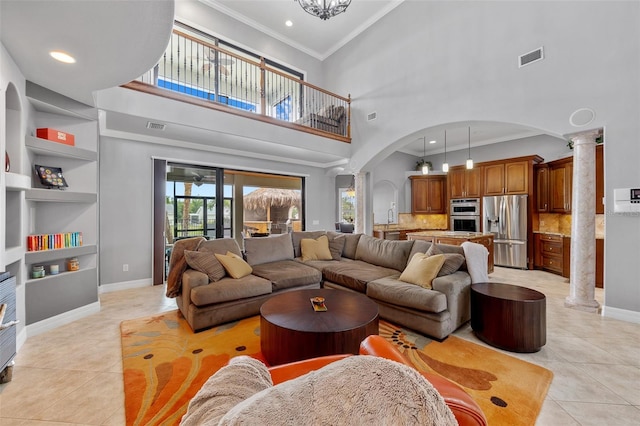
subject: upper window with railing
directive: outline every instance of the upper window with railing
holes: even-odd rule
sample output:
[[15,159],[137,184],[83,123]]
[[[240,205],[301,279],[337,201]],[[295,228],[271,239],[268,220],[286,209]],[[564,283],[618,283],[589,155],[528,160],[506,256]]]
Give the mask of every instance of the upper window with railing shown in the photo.
[[176,22],[168,47],[159,62],[154,68],[138,78],[138,82],[196,98],[214,105],[222,105],[251,114],[267,117],[275,122],[311,129],[313,133],[328,133],[341,140],[349,141],[350,99],[332,93],[305,82],[301,73],[180,23]]

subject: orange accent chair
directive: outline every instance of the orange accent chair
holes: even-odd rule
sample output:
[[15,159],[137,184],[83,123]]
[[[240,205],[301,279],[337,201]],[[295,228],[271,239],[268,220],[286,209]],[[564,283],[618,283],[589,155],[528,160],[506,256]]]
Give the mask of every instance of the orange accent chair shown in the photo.
[[[422,376],[431,383],[440,394],[453,413],[460,426],[487,426],[487,421],[483,412],[471,396],[458,385],[443,377],[432,373],[420,372]],[[331,363],[350,356],[349,354],[319,357],[271,367],[269,369],[274,385],[290,380],[323,367]],[[360,344],[359,354],[377,356],[412,366],[410,362],[389,342],[379,335],[370,335]]]

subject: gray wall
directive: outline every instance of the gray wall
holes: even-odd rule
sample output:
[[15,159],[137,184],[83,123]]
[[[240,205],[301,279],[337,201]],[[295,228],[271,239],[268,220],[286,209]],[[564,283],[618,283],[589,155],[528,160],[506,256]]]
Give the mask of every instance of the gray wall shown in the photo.
[[[307,230],[333,229],[334,196],[328,198],[324,195],[334,193],[334,179],[329,177],[320,169],[244,157],[236,157],[228,155],[110,137],[100,137],[100,285],[134,281],[151,281],[152,244],[152,157],[163,158],[179,162],[200,164],[246,170],[266,171],[305,176],[306,192],[306,226]],[[129,264],[129,272],[123,272],[123,264]]]
[[[493,121],[523,124],[557,137],[582,130],[569,123],[571,112],[587,106],[596,112],[595,119],[587,128],[605,128],[605,177],[606,199],[612,199],[614,188],[640,186],[640,145],[636,142],[640,129],[640,83],[640,2],[426,2],[410,1],[402,4],[325,61],[326,84],[335,90],[352,94],[354,139],[351,165],[355,170],[372,168],[410,137],[423,129],[443,124],[471,121]],[[615,215],[608,206],[606,218],[605,277],[606,312],[622,317],[627,312],[640,313],[640,292],[635,268],[640,256],[640,239],[628,237],[640,235],[640,216]],[[541,46],[545,48],[545,60],[518,69],[517,57]],[[377,119],[367,123],[366,114],[377,110]]]

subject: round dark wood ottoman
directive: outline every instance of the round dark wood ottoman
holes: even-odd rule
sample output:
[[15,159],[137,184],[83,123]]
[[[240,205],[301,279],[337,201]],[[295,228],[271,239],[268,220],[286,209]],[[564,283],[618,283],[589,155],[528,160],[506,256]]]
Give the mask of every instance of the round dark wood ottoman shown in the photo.
[[545,295],[535,290],[515,285],[499,283],[477,283],[471,285],[471,326],[478,338],[495,347],[514,352],[537,352],[546,342],[546,300]]

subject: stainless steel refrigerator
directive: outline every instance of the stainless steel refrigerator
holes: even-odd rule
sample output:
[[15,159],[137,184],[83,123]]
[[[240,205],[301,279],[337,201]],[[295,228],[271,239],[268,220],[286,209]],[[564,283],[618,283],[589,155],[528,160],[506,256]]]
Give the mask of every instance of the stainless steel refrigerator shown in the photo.
[[483,214],[482,219],[484,233],[494,233],[494,265],[527,269],[527,195],[504,195],[504,196],[483,197]]

